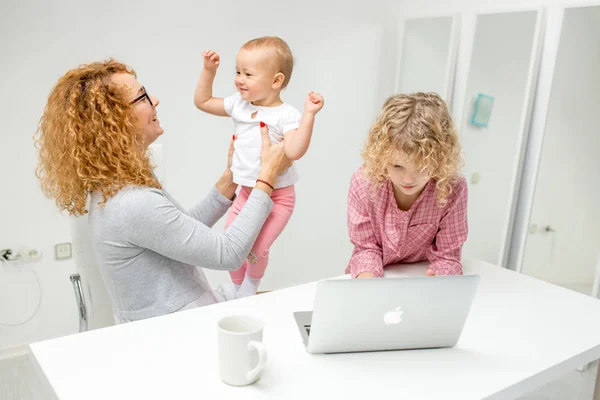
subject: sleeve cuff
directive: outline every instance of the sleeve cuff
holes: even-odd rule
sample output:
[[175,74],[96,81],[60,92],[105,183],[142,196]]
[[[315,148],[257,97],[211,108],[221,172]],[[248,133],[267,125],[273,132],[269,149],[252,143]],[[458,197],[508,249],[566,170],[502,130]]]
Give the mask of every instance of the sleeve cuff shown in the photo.
[[231,199],[231,200],[226,197],[217,189],[216,184],[212,189],[209,195],[213,199],[221,205],[228,207],[231,207],[237,196],[237,194],[234,194],[233,199]]
[[295,123],[293,124],[289,124],[284,126],[282,130],[285,133],[295,129],[298,129],[300,125],[299,123]]
[[274,204],[271,198],[268,194],[261,190],[256,189],[258,190],[252,190],[250,197],[252,197],[256,198],[268,208],[269,213],[270,213],[272,209]]

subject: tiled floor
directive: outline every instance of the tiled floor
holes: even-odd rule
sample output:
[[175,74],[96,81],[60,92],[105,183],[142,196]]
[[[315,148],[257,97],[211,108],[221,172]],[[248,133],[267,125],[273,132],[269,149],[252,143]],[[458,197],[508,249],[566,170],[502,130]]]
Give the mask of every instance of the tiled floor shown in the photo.
[[0,400],[46,400],[47,396],[45,395],[30,358],[32,355],[25,355],[21,356],[0,360]]
[[555,381],[521,398],[521,400],[591,400],[593,395],[594,384],[597,368],[597,363],[593,363],[585,372],[573,371],[562,378]]
[[[26,355],[0,361],[0,400],[46,400],[42,387],[35,372],[29,355]],[[564,377],[521,398],[520,400],[591,400],[596,372],[596,365],[592,365],[589,369],[584,372],[573,371]]]

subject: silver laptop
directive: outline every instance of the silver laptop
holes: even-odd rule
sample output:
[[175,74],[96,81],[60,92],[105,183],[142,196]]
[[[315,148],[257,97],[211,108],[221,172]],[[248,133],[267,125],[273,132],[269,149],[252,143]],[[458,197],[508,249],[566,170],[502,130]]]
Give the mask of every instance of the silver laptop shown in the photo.
[[457,343],[468,315],[479,281],[479,275],[466,275],[464,276],[451,276],[363,279],[338,279],[321,281],[317,285],[313,311],[294,313],[308,353],[338,353],[452,347]]

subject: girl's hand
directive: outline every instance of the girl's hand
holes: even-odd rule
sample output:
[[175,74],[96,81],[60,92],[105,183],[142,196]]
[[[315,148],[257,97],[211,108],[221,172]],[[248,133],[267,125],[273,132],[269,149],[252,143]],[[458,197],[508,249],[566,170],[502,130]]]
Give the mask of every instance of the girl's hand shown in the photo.
[[368,272],[363,272],[357,276],[357,279],[372,278],[376,278],[376,275],[374,273]]
[[305,102],[305,112],[309,113],[314,116],[321,110],[324,104],[324,99],[320,94],[311,91],[308,95]]
[[426,272],[426,276],[435,276],[435,272],[431,269],[428,268]]
[[204,59],[204,68],[212,72],[216,72],[220,62],[220,58],[218,54],[214,51],[210,50],[206,50],[202,52],[202,55]]

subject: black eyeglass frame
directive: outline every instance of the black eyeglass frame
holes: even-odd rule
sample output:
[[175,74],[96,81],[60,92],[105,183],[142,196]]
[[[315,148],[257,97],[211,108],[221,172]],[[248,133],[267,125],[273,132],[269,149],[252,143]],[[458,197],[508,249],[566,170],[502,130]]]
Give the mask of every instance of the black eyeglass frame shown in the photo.
[[153,106],[152,100],[150,98],[147,92],[146,91],[145,87],[142,87],[143,91],[144,91],[143,94],[142,94],[133,100],[128,104],[133,105],[146,98],[151,106]]

